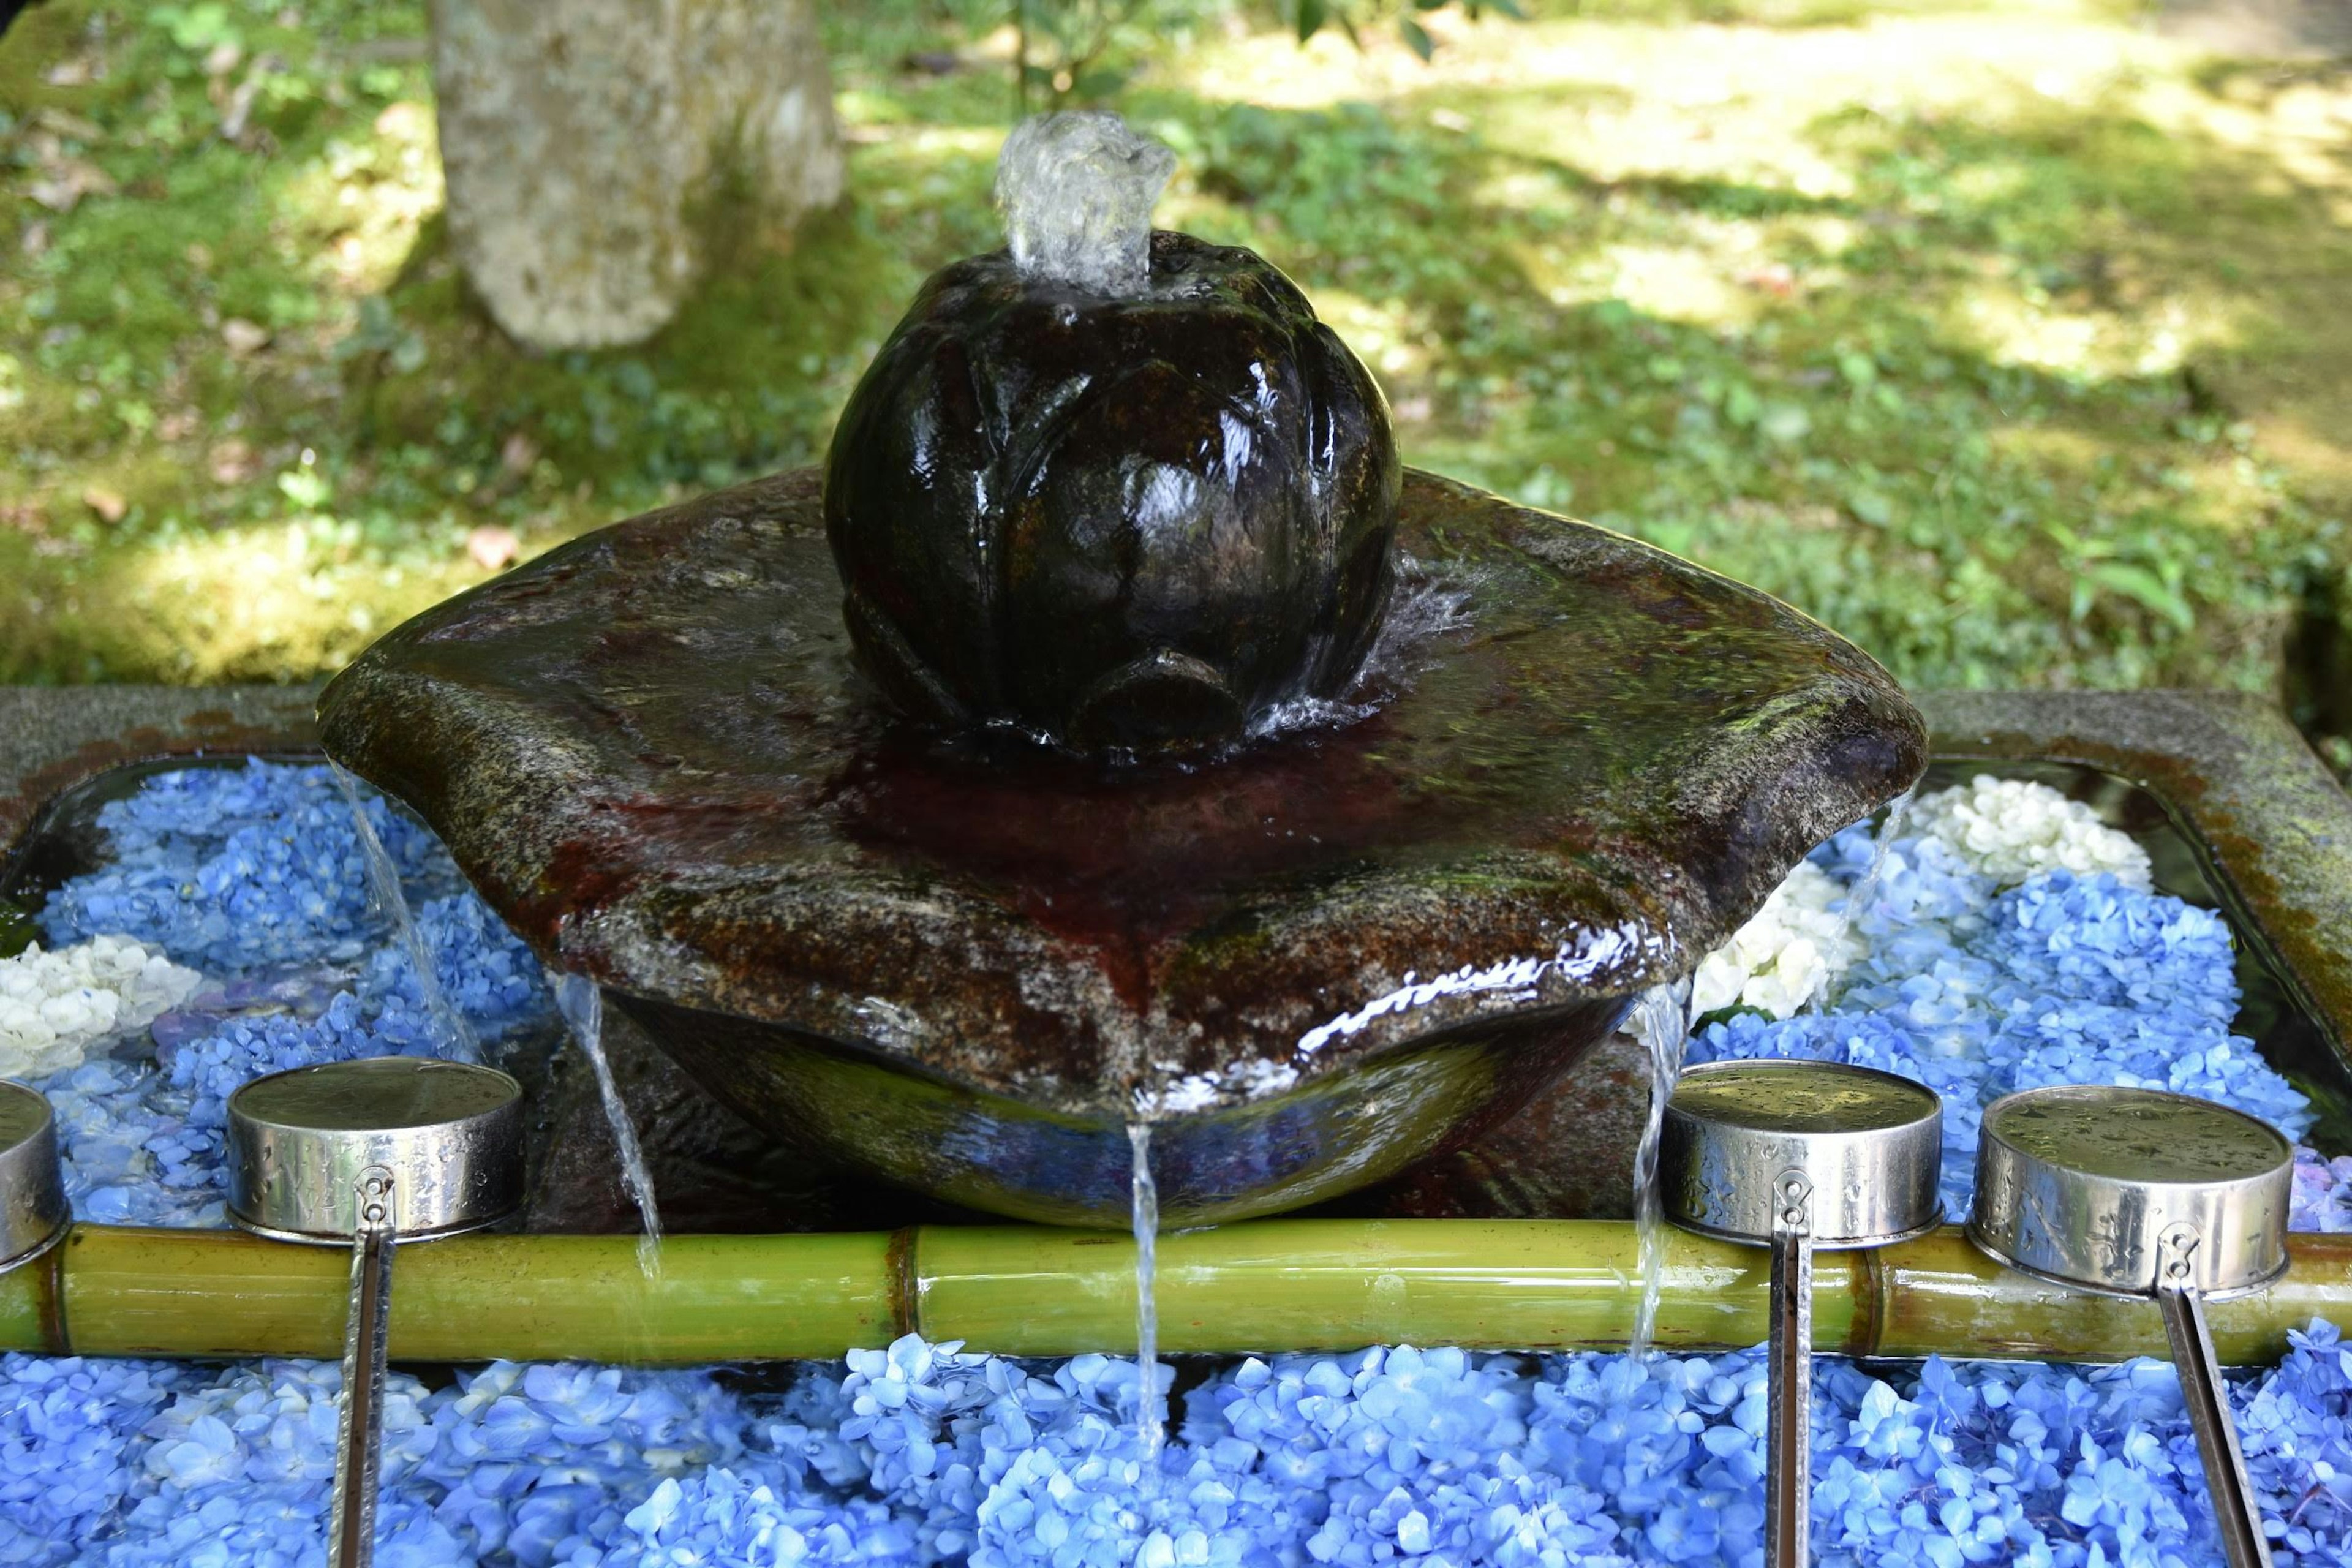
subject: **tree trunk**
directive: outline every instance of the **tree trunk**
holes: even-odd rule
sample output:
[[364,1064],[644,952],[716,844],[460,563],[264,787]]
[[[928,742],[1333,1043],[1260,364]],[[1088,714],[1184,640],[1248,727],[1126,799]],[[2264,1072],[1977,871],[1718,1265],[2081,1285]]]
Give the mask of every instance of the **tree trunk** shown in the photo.
[[432,0],[434,63],[450,242],[469,280],[499,325],[537,347],[599,347],[641,342],[670,320],[702,270],[714,218],[776,226],[838,197],[844,171],[825,58],[810,0]]

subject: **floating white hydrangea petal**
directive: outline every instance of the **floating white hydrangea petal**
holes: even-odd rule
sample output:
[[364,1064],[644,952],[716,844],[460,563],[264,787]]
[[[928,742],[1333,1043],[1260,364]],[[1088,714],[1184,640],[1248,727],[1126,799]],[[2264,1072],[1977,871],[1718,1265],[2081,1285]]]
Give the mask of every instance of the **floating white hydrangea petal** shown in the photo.
[[2150,862],[2144,849],[2127,835],[2103,823],[2091,806],[2039,783],[1978,775],[1968,783],[1922,797],[1914,805],[1906,827],[1910,833],[1939,839],[1959,853],[1972,867],[2008,887],[2042,872],[2063,869],[2085,877],[2105,872],[2134,891],[2147,891],[2152,885]]
[[1861,954],[1863,947],[1842,910],[1848,890],[1819,866],[1802,861],[1768,900],[1764,907],[1725,944],[1704,959],[1694,978],[1692,1007],[1696,1016],[1739,1005],[1783,1019],[1794,1014]]
[[115,1033],[145,1026],[158,1016],[185,1000],[202,982],[196,972],[173,964],[162,952],[126,937],[102,935],[57,951],[45,951],[37,943],[13,958],[0,959],[0,1078],[40,1078],[78,1066],[90,1043]]
[[[1944,1100],[1946,1152],[1942,1183],[1948,1214],[1965,1213],[1972,1197],[1975,1149],[1983,1107],[2020,1088],[2071,1083],[2154,1087],[2216,1100],[2268,1121],[2292,1139],[2305,1135],[2317,1120],[2310,1101],[2234,1029],[2240,1004],[2232,935],[2222,917],[2172,896],[2128,888],[2112,869],[2086,875],[2060,867],[2034,874],[2002,891],[1979,858],[1937,836],[1899,837],[1880,854],[1864,826],[1843,833],[1814,855],[1832,880],[1853,882],[1875,862],[1879,879],[1855,920],[1858,953],[1816,1013],[1773,1018],[1759,1006],[1704,1026],[1689,1044],[1690,1061],[1778,1057],[1835,1060],[1889,1070],[1931,1086]],[[2300,1176],[2295,1224],[2318,1224],[2333,1201],[2336,1173],[2320,1169]],[[2045,806],[2063,798],[2036,786],[2011,801]],[[2043,845],[2092,843],[2077,826]]]

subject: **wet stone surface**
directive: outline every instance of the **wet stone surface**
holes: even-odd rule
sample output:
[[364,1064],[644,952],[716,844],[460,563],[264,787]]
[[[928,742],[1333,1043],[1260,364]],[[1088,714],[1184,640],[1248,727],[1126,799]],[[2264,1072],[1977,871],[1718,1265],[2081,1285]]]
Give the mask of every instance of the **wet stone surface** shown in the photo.
[[1611,1031],[1634,992],[1684,973],[1745,919],[1807,848],[1908,784],[1925,761],[1924,726],[1889,679],[1853,647],[1764,596],[1621,537],[1408,472],[1398,523],[1400,605],[1361,681],[1315,721],[1196,763],[1103,764],[1013,742],[956,740],[906,725],[856,673],[813,472],[787,474],[604,530],[426,614],[377,644],[321,700],[322,735],[336,757],[421,811],[480,891],[545,958],[593,978],[690,1073],[774,1138],[811,1140],[954,1201],[1048,1219],[1124,1215],[1129,1157],[1121,1124],[1138,1110],[1170,1118],[1153,1145],[1172,1223],[1297,1205],[1374,1181],[1509,1112]]
[[1083,751],[1194,749],[1236,739],[1286,702],[1338,696],[1359,673],[1391,598],[1399,460],[1380,387],[1287,279],[1255,253],[1164,231],[1150,236],[1148,274],[1138,292],[1106,298],[1073,284],[1026,277],[1003,252],[962,259],[930,279],[852,395],[831,449],[825,489],[827,527],[846,590],[845,614],[865,669],[904,712],[957,730],[999,722]]

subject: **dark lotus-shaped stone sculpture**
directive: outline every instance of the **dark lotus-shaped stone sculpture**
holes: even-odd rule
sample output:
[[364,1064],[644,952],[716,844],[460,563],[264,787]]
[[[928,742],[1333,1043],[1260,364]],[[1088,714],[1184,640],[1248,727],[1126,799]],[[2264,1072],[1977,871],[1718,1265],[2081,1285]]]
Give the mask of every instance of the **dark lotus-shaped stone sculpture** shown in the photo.
[[1230,740],[1277,704],[1339,693],[1357,673],[1389,599],[1400,468],[1379,386],[1286,278],[1255,253],[1164,231],[1150,236],[1149,284],[1117,296],[1023,272],[1005,251],[958,261],[929,280],[852,396],[831,448],[825,520],[845,593],[845,615],[859,660],[902,710],[951,727],[999,723],[1079,749],[1142,751]]
[[1276,734],[1214,760],[1121,764],[908,725],[877,700],[854,667],[815,474],[803,471],[714,495],[588,535],[418,616],[373,647],[324,693],[320,716],[331,752],[425,816],[485,898],[551,963],[590,975],[699,1081],[771,1134],[965,1205],[1043,1220],[1123,1224],[1129,1211],[1129,1120],[1152,1119],[1151,1162],[1171,1225],[1292,1207],[1375,1182],[1511,1112],[1613,1028],[1639,990],[1690,972],[1814,844],[1901,791],[1923,765],[1924,726],[1886,674],[1854,647],[1769,598],[1628,538],[1408,473],[1398,519],[1399,600],[1351,719]]

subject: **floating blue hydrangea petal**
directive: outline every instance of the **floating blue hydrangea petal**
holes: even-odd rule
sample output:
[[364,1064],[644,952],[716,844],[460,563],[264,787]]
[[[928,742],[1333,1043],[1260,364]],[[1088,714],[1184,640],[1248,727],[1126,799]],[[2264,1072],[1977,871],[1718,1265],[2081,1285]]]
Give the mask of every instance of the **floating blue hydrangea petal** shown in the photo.
[[[134,1043],[43,1083],[58,1110],[68,1194],[80,1217],[106,1222],[204,1226],[224,1224],[220,1167],[226,1098],[248,1079],[282,1068],[368,1056],[443,1054],[460,1048],[431,1018],[407,952],[371,903],[367,869],[349,803],[326,768],[253,762],[241,768],[197,768],[160,774],[99,813],[115,858],[104,868],[68,882],[51,897],[42,917],[52,936],[68,941],[96,932],[138,934],[204,967],[215,983],[152,1028],[154,1065]],[[532,955],[462,883],[436,839],[373,795],[363,807],[398,871],[444,994],[480,1038],[494,1040],[552,1018],[551,1001]]]
[[[130,935],[164,949],[174,961],[218,977],[263,966],[360,959],[384,923],[371,908],[366,864],[349,805],[324,765],[289,765],[254,759],[242,768],[198,767],[155,775],[130,797],[102,805],[97,816],[111,851],[108,866],[68,883],[49,898],[40,916],[50,941],[58,945],[100,934]],[[375,795],[363,807],[414,900],[455,892],[461,885],[445,852],[429,832]]]
[[2306,1147],[2297,1146],[2290,1201],[2290,1227],[2294,1230],[2338,1233],[2352,1232],[2352,1156],[2324,1157]]
[[391,995],[373,1014],[349,991],[337,993],[315,1017],[282,1012],[232,1016],[162,1048],[153,1065],[108,1058],[89,1062],[42,1083],[56,1112],[68,1194],[79,1217],[105,1223],[218,1226],[225,1223],[223,1170],[226,1098],[249,1079],[295,1067],[367,1057],[437,1054],[443,1042],[420,1008]]
[[[1520,1357],[1403,1348],[1227,1363],[1186,1396],[1181,1431],[1145,1477],[1131,1365],[1102,1355],[1022,1363],[910,1339],[803,1373],[784,1394],[739,1395],[712,1373],[497,1364],[431,1390],[396,1373],[387,1387],[379,1559],[388,1563],[652,1564],[1153,1564],[1173,1568],[1429,1563],[1547,1568],[1670,1563],[1748,1568],[1761,1560],[1763,1357]],[[2204,1568],[2219,1551],[2200,1465],[2172,1368],[2148,1360],[2102,1368],[1931,1361],[1897,1368],[1825,1359],[1817,1364],[1812,1431],[1816,1561],[1838,1568],[1980,1563]],[[0,1563],[315,1563],[331,1490],[337,1366],[274,1361],[217,1369],[6,1356],[0,1370]],[[2280,1568],[2352,1565],[2352,1357],[2331,1325],[2315,1322],[2275,1370],[2231,1380],[2230,1394]]]
[[[415,925],[447,1004],[462,1014],[479,1037],[495,1040],[520,1026],[550,1018],[554,1005],[541,967],[530,951],[470,889],[425,901],[415,908]],[[394,997],[421,1011],[427,1005],[408,953],[401,944],[394,943],[373,950],[360,990],[368,998]]]
[[[2112,878],[2050,870],[2000,892],[1936,838],[1898,838],[1887,847],[1868,904],[1854,917],[1868,951],[1840,977],[1826,1008],[1776,1022],[1749,1013],[1711,1021],[1691,1041],[1691,1061],[1781,1056],[1843,1061],[1895,1072],[1935,1088],[1945,1101],[1945,1157],[1941,1185],[1948,1215],[1964,1215],[1971,1196],[1982,1109],[2007,1092],[2059,1083],[2103,1083],[2160,1089],[2229,1103],[2300,1139],[2316,1120],[2306,1098],[2231,1030],[2240,1001],[2231,934],[2221,917],[2169,896],[2135,891]],[[1858,889],[1875,852],[1866,828],[1852,828],[1814,853],[1815,863]],[[2305,1177],[2296,1215],[2317,1221],[2319,1189]]]
[[[783,1394],[740,1395],[717,1375],[499,1364],[435,1389],[395,1376],[386,1415],[379,1560],[393,1568],[441,1564],[969,1564],[971,1568],[1264,1568],[1424,1563],[1515,1568],[1760,1563],[1766,1379],[1759,1355],[1524,1358],[1401,1347],[1225,1363],[1183,1397],[1179,1438],[1148,1460],[1138,1438],[1139,1372],[1123,1357],[1020,1363],[909,1338],[803,1373]],[[59,940],[101,931],[142,936],[208,970],[214,987],[154,1026],[152,1057],[121,1049],[50,1080],[77,1212],[101,1220],[216,1225],[225,1099],[253,1075],[305,1063],[444,1049],[407,957],[372,910],[350,810],[324,770],[258,763],[163,775],[102,816],[120,860],[62,889],[43,916]],[[1714,1023],[1692,1057],[1784,1056],[1860,1061],[1928,1082],[1947,1098],[1947,1201],[1963,1205],[1982,1105],[2009,1089],[2063,1080],[2147,1083],[2232,1102],[2300,1136],[2312,1120],[2303,1098],[2230,1031],[2238,1000],[2227,927],[2205,910],[2060,870],[2001,889],[1937,839],[1893,844],[1858,922],[1869,946],[1823,1012],[1775,1024],[1749,1014]],[[1825,1568],[2022,1563],[2057,1568],[2190,1568],[2214,1560],[2213,1524],[2172,1369],[2152,1362],[2095,1370],[1993,1363],[1868,1367],[1825,1359],[1816,1369],[1814,1536]],[[288,1361],[212,1368],[0,1356],[0,1564],[306,1564],[319,1562],[331,1479],[338,1368]],[[2277,1368],[2231,1386],[2281,1568],[2352,1567],[2352,1352],[2318,1322]],[[547,995],[528,953],[457,880],[431,837],[376,801],[366,808],[400,871],[442,991],[486,1037],[547,1016]],[[2352,1231],[2352,1160],[2297,1151],[2293,1215],[2297,1227]],[[1814,858],[1855,889],[1874,853],[1866,832],[1844,833]]]

